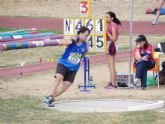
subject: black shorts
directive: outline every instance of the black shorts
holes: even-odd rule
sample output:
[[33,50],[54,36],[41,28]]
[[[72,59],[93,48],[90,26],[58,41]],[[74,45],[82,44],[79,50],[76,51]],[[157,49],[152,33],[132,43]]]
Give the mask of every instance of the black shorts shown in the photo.
[[[58,73],[64,76],[64,77],[63,81],[67,81],[71,83],[73,83],[76,75],[77,73],[77,71],[72,71],[70,70],[62,64],[59,63],[57,64],[56,73]],[[55,75],[55,77],[56,77],[56,76]]]

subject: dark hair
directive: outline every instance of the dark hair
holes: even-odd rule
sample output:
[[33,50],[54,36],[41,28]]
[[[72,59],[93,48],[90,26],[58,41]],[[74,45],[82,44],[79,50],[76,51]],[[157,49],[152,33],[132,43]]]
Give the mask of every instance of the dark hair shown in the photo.
[[117,24],[118,25],[122,25],[120,20],[117,18],[115,13],[111,11],[110,11],[105,14],[108,14],[112,19],[113,17],[113,22]]
[[85,33],[87,30],[89,35],[90,33],[90,31],[87,27],[83,26],[82,26],[77,33],[79,35],[81,33]]
[[145,35],[144,34],[140,34],[142,35],[139,35],[135,41],[137,43],[139,43],[143,41],[145,42],[144,44],[144,48],[145,50],[148,46],[148,44],[149,44],[147,39]]
[[148,46],[149,45],[148,40],[146,40],[144,45],[144,49],[146,49]]
[[[144,49],[146,49],[147,48],[149,44],[147,40],[145,41],[144,42],[145,42],[144,45]],[[142,42],[143,41],[137,41],[139,42],[135,42],[138,43]]]

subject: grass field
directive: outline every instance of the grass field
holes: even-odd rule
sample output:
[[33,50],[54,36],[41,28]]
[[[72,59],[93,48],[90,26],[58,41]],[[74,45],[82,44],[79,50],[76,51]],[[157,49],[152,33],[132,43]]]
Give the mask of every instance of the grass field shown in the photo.
[[[63,31],[55,30],[37,30],[38,34],[39,33],[52,32],[56,34],[63,34]],[[9,31],[20,30],[18,29],[10,28],[0,27],[0,32],[4,32]]]
[[165,111],[164,109],[148,111],[138,112],[118,113],[88,113],[84,114],[78,113],[73,114],[75,113],[60,112],[55,110],[48,110],[42,106],[40,98],[31,97],[27,97],[26,96],[22,97],[13,99],[0,99],[0,124],[164,124],[165,120],[165,119],[164,115]]

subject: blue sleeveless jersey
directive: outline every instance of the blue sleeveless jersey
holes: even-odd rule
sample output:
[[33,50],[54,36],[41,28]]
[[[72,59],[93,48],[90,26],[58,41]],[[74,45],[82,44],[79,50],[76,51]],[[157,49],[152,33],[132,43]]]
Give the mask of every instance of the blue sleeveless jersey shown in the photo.
[[81,59],[84,57],[87,50],[88,45],[87,44],[86,42],[81,42],[83,43],[79,46],[75,44],[77,43],[73,43],[66,48],[64,53],[60,59],[59,59],[58,63],[62,64],[70,70],[73,71],[78,71],[78,70],[80,66]]

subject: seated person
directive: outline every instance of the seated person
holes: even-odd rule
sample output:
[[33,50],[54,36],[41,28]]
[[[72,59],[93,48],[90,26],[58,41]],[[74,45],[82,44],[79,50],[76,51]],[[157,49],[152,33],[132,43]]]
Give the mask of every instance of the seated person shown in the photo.
[[165,85],[165,61],[163,62],[162,63],[162,69],[159,73],[159,81],[160,85]]
[[141,86],[142,90],[146,90],[145,89],[147,86],[147,70],[155,67],[155,61],[153,57],[153,48],[151,44],[149,43],[148,42],[145,36],[146,35],[139,35],[136,40],[136,45],[134,49],[133,50],[133,61],[134,65],[136,68],[135,80],[134,83],[131,84],[131,87],[136,87],[137,83],[140,82],[141,82]]

